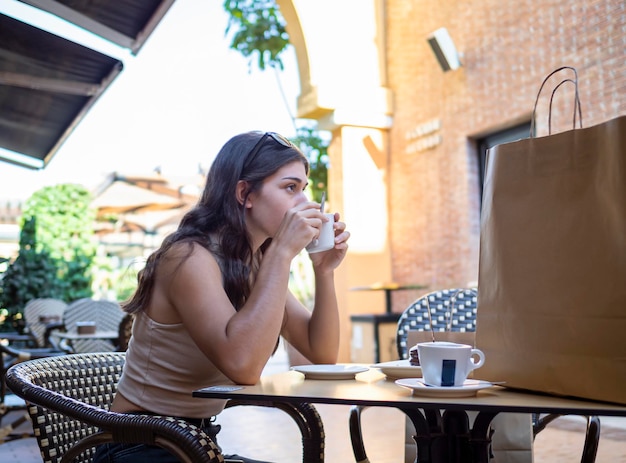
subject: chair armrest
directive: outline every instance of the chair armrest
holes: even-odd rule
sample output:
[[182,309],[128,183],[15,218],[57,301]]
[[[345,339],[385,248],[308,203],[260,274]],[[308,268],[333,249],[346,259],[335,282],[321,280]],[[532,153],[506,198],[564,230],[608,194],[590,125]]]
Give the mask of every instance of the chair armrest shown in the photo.
[[361,421],[361,412],[367,407],[356,405],[352,405],[349,414],[349,426],[351,443],[356,462],[365,462],[369,461],[365,450],[362,432]]
[[[601,429],[600,417],[596,416],[587,416],[587,425],[581,460],[582,463],[591,463],[595,462],[599,445]],[[533,414],[533,439],[553,421],[561,417],[563,415],[553,414],[545,414],[547,415]]]
[[66,330],[65,324],[62,322],[52,322],[45,325],[44,339],[45,347],[61,350],[68,352],[68,350],[62,347],[61,343],[55,341],[52,335],[55,331],[60,331],[65,332]]
[[65,352],[47,348],[16,348],[9,345],[4,345],[0,344],[0,351],[9,357],[8,363],[6,360],[5,364],[13,365],[12,364],[28,360],[49,357],[55,355],[61,355]]
[[43,433],[50,424],[49,420],[40,418],[50,414],[48,410],[96,428],[101,432],[87,432],[88,436],[78,441],[67,453],[62,461],[71,461],[70,457],[81,453],[86,449],[103,442],[119,442],[155,445],[168,449],[184,462],[193,463],[223,463],[223,458],[217,446],[203,430],[185,421],[170,417],[116,413],[75,399],[37,385],[31,381],[28,364],[17,364],[10,368],[6,375],[6,383],[14,393],[35,406],[30,411],[33,425]]
[[0,342],[5,343],[16,345],[27,348],[36,347],[38,346],[37,339],[33,334],[29,332],[25,332],[22,334],[15,332],[2,332],[0,335]]
[[90,435],[80,440],[64,454],[62,462],[72,462],[79,455],[88,449],[104,443],[130,443],[150,445],[163,447],[179,458],[180,462],[189,463],[223,463],[223,458],[218,448],[208,435],[201,429],[183,420],[165,416],[120,414],[103,410],[96,407],[88,406],[106,413],[105,419],[101,417],[96,420],[101,422],[101,431]]

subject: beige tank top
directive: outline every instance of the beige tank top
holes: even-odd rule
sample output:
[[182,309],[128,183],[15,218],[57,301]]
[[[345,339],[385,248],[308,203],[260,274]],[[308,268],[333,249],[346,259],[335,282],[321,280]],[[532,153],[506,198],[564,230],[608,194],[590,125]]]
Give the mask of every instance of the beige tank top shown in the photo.
[[216,368],[195,344],[182,324],[163,324],[155,322],[144,313],[138,313],[135,318],[123,372],[118,385],[118,391],[129,401],[150,412],[172,416],[195,418],[206,418],[216,415],[222,411],[226,401],[191,397],[195,389],[213,385],[234,384]]

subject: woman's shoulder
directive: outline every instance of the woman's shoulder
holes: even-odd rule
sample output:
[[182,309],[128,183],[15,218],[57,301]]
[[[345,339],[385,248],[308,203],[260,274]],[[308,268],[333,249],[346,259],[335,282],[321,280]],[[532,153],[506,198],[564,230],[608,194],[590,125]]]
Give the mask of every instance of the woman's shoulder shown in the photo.
[[194,240],[185,240],[172,244],[165,254],[165,261],[179,265],[186,263],[213,261],[214,263],[218,260],[216,255],[211,249],[210,243],[202,244]]

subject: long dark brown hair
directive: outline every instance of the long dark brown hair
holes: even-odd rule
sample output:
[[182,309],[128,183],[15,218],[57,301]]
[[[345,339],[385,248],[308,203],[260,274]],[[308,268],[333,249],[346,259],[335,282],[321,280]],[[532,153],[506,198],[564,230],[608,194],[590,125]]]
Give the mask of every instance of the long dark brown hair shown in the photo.
[[138,273],[138,286],[136,292],[123,306],[128,313],[136,313],[146,308],[150,302],[155,280],[155,274],[159,263],[174,244],[181,242],[188,243],[190,255],[194,243],[201,245],[215,255],[222,271],[223,285],[228,298],[237,310],[243,305],[250,292],[250,273],[254,265],[258,264],[262,251],[268,246],[267,241],[261,248],[258,255],[254,257],[252,246],[245,226],[244,205],[237,201],[236,186],[241,179],[248,183],[247,195],[261,188],[263,181],[287,164],[296,161],[303,162],[308,176],[310,164],[301,151],[291,144],[287,146],[262,132],[247,132],[231,138],[222,148],[213,162],[207,177],[203,193],[197,204],[184,216],[176,231],[165,238],[160,247],[148,257],[145,267]]

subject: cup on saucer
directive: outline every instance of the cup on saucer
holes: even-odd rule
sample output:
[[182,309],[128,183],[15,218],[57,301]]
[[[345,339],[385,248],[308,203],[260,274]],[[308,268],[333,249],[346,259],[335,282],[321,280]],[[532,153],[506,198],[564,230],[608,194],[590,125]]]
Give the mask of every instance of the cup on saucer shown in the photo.
[[484,364],[485,360],[485,355],[481,350],[474,348],[470,345],[439,341],[427,342],[417,344],[419,359],[422,371],[423,380],[428,386],[445,387],[461,387],[464,383],[470,373]]

